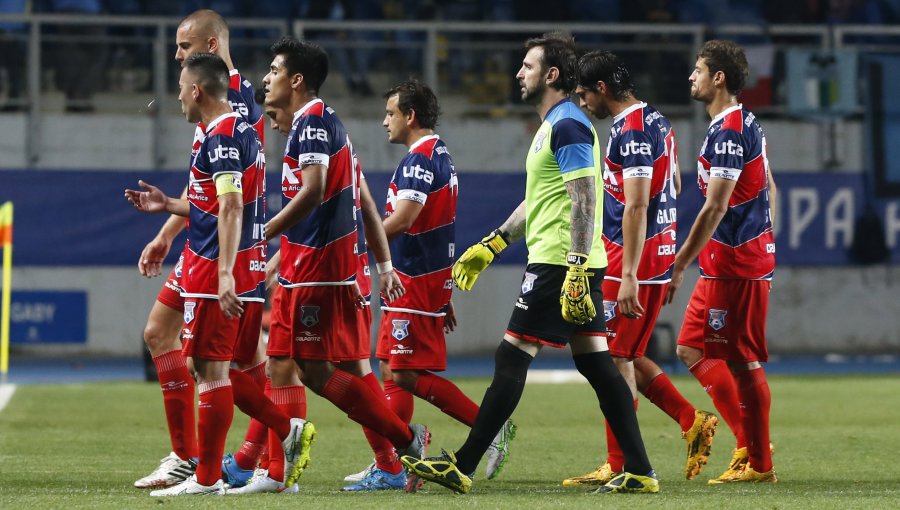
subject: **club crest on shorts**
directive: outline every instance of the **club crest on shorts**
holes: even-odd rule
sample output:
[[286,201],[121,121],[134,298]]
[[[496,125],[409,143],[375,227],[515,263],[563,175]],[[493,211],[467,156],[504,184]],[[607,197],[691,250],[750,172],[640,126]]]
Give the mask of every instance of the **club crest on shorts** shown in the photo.
[[523,280],[521,289],[523,294],[525,294],[531,291],[538,276],[537,274],[526,272]]
[[309,329],[319,323],[319,314],[320,308],[319,306],[305,305],[301,305],[301,317],[300,322]]
[[409,332],[408,329],[410,321],[408,320],[392,320],[392,336],[398,340],[402,340],[409,336]]
[[193,321],[195,316],[194,312],[196,304],[196,302],[190,301],[186,301],[184,304],[184,310],[183,315],[184,323],[188,324]]
[[618,301],[603,300],[604,314],[604,320],[607,322],[612,320],[616,317],[616,313],[615,309]]
[[725,318],[728,312],[727,310],[717,309],[709,309],[709,315],[708,324],[713,330],[718,331],[725,327],[726,323]]

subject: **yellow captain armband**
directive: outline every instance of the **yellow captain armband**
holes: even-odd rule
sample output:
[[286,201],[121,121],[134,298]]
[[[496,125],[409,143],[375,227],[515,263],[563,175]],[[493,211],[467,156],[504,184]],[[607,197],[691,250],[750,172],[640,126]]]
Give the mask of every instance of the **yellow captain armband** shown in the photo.
[[215,177],[217,196],[220,196],[227,193],[242,193],[241,174],[223,173]]

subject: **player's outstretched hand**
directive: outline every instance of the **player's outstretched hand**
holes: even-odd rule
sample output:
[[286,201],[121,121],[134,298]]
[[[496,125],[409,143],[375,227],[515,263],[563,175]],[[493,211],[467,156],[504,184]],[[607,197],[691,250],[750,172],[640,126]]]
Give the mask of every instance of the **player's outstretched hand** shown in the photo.
[[478,243],[468,248],[453,266],[452,273],[454,282],[459,289],[465,291],[471,290],[482,271],[487,268],[498,254],[509,245],[498,228],[492,232]]
[[403,286],[398,276],[394,270],[390,270],[380,274],[380,292],[385,301],[389,303],[397,299],[405,294],[406,290]]
[[140,191],[125,189],[125,198],[139,211],[146,213],[154,213],[165,212],[168,198],[160,189],[141,180],[137,182],[144,191]]
[[449,334],[455,330],[457,323],[457,319],[454,304],[450,300],[447,312],[444,318],[444,322],[443,329],[445,334]]
[[139,259],[138,266],[140,274],[148,278],[160,276],[162,272],[162,264],[171,247],[171,243],[161,236],[157,236],[147,244],[144,248]]
[[596,309],[590,295],[590,284],[589,277],[594,274],[587,271],[587,262],[588,256],[584,254],[570,253],[567,257],[568,268],[561,291],[560,300],[562,317],[565,321],[576,324],[585,324],[591,321],[596,315]]
[[233,275],[229,274],[224,275],[219,274],[219,290],[218,295],[220,307],[226,318],[236,318],[241,316],[243,312],[243,307],[234,290],[235,283]]

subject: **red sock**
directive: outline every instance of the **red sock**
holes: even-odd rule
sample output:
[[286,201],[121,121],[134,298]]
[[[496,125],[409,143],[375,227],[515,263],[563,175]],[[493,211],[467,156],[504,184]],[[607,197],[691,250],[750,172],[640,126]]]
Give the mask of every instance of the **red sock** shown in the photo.
[[740,405],[736,382],[727,365],[722,359],[703,358],[689,369],[709,395],[720,415],[729,426],[736,438],[738,449],[747,445],[742,424]]
[[187,369],[184,356],[180,350],[173,350],[153,358],[163,395],[165,412],[173,451],[181,460],[187,460],[198,456],[195,414],[194,408],[195,388],[194,381]]
[[414,395],[401,387],[395,384],[393,380],[388,380],[384,382],[384,392],[389,406],[399,418],[408,424],[411,422],[414,410]]
[[266,427],[274,429],[277,435],[282,438],[286,437],[290,431],[290,418],[266,397],[262,389],[246,374],[240,371],[232,369],[229,372],[229,377],[233,386],[234,398],[234,404],[245,414],[260,421]]
[[762,473],[772,470],[772,461],[770,449],[769,420],[771,401],[771,393],[763,369],[758,368],[736,374],[741,402],[745,407],[743,425],[747,442],[750,466],[755,470]]
[[[240,449],[234,455],[237,465],[242,469],[253,469],[257,467],[261,455],[267,441],[268,432],[266,426],[254,418],[250,421],[245,436],[244,442]],[[263,390],[271,385],[265,375],[266,362],[262,362],[256,366],[250,368],[242,371],[246,374]]]
[[[393,446],[390,441],[373,430],[366,427],[362,427],[365,435],[375,455],[375,459],[376,467],[392,474],[397,474],[403,469],[403,465],[401,464]],[[370,373],[361,378],[373,391],[376,395],[382,399],[384,404],[387,405],[387,400],[381,387],[374,373]]]
[[649,383],[642,393],[646,398],[663,411],[674,420],[680,424],[682,431],[688,431],[693,424],[695,409],[677,390],[665,373],[661,373]]
[[[306,418],[306,401],[305,386],[285,386],[271,389],[271,400],[286,414],[292,418]],[[284,479],[284,455],[281,440],[275,432],[270,429],[268,446],[269,452],[268,477],[280,481]]]
[[359,378],[341,370],[335,370],[323,389],[322,395],[348,415],[349,418],[364,426],[372,429],[389,439],[396,448],[407,448],[413,439],[413,435],[409,427],[392,412],[377,395],[373,395],[372,389]]
[[414,394],[430,403],[447,415],[472,428],[479,411],[479,406],[466,396],[455,384],[448,380],[432,373],[424,372],[419,375],[416,382]]
[[227,434],[233,419],[234,405],[231,381],[225,380],[199,384],[199,428],[198,432],[199,440],[199,458],[196,473],[198,484],[209,486],[215,484],[221,477],[221,465]]
[[264,361],[257,365],[246,369],[241,371],[246,374],[262,389],[264,389],[267,382],[266,371],[266,362]]
[[[610,464],[612,471],[618,473],[624,471],[624,454],[619,445],[610,427],[608,422],[604,419],[607,441],[607,449],[608,453],[606,462]],[[634,409],[637,410],[638,406],[638,400],[634,399]]]
[[[259,468],[266,470],[268,469],[269,461],[268,434],[268,429],[266,429],[266,435],[263,446],[259,456]],[[271,384],[271,380],[267,377],[264,388],[264,392],[265,396],[271,400],[272,388]]]

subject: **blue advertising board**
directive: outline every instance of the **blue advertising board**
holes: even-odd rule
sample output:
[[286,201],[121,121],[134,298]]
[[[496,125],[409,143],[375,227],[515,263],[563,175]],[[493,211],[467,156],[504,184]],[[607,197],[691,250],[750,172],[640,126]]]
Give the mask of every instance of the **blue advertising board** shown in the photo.
[[[148,216],[138,213],[124,201],[122,190],[127,187],[134,188],[139,178],[158,185],[171,195],[179,195],[187,177],[180,172],[22,171],[3,170],[0,201],[14,200],[16,209],[14,266],[135,266],[142,249],[151,240],[165,220],[165,215]],[[867,205],[862,173],[829,173],[775,171],[779,191],[776,221],[776,258],[779,265],[807,266],[816,265],[838,266],[852,264],[848,252],[853,240],[856,221]],[[457,253],[479,240],[492,229],[502,224],[524,197],[525,177],[520,173],[467,173],[460,171],[456,237]],[[893,264],[900,263],[900,199],[874,199],[871,204],[882,224]],[[678,242],[684,241],[702,203],[702,198],[696,184],[696,174],[684,172],[682,191],[678,199]],[[388,172],[367,171],[366,179],[378,206],[383,208],[390,176]],[[269,215],[281,206],[279,173],[269,171],[267,180]],[[523,243],[517,243],[504,251],[498,263],[522,264],[527,259]],[[173,244],[167,263],[172,264],[177,259],[184,242],[181,236]],[[73,201],[70,195],[73,189],[78,189],[79,200]]]
[[87,340],[87,291],[12,291],[11,296],[10,321],[10,339],[12,344],[38,344],[53,343],[84,344]]

